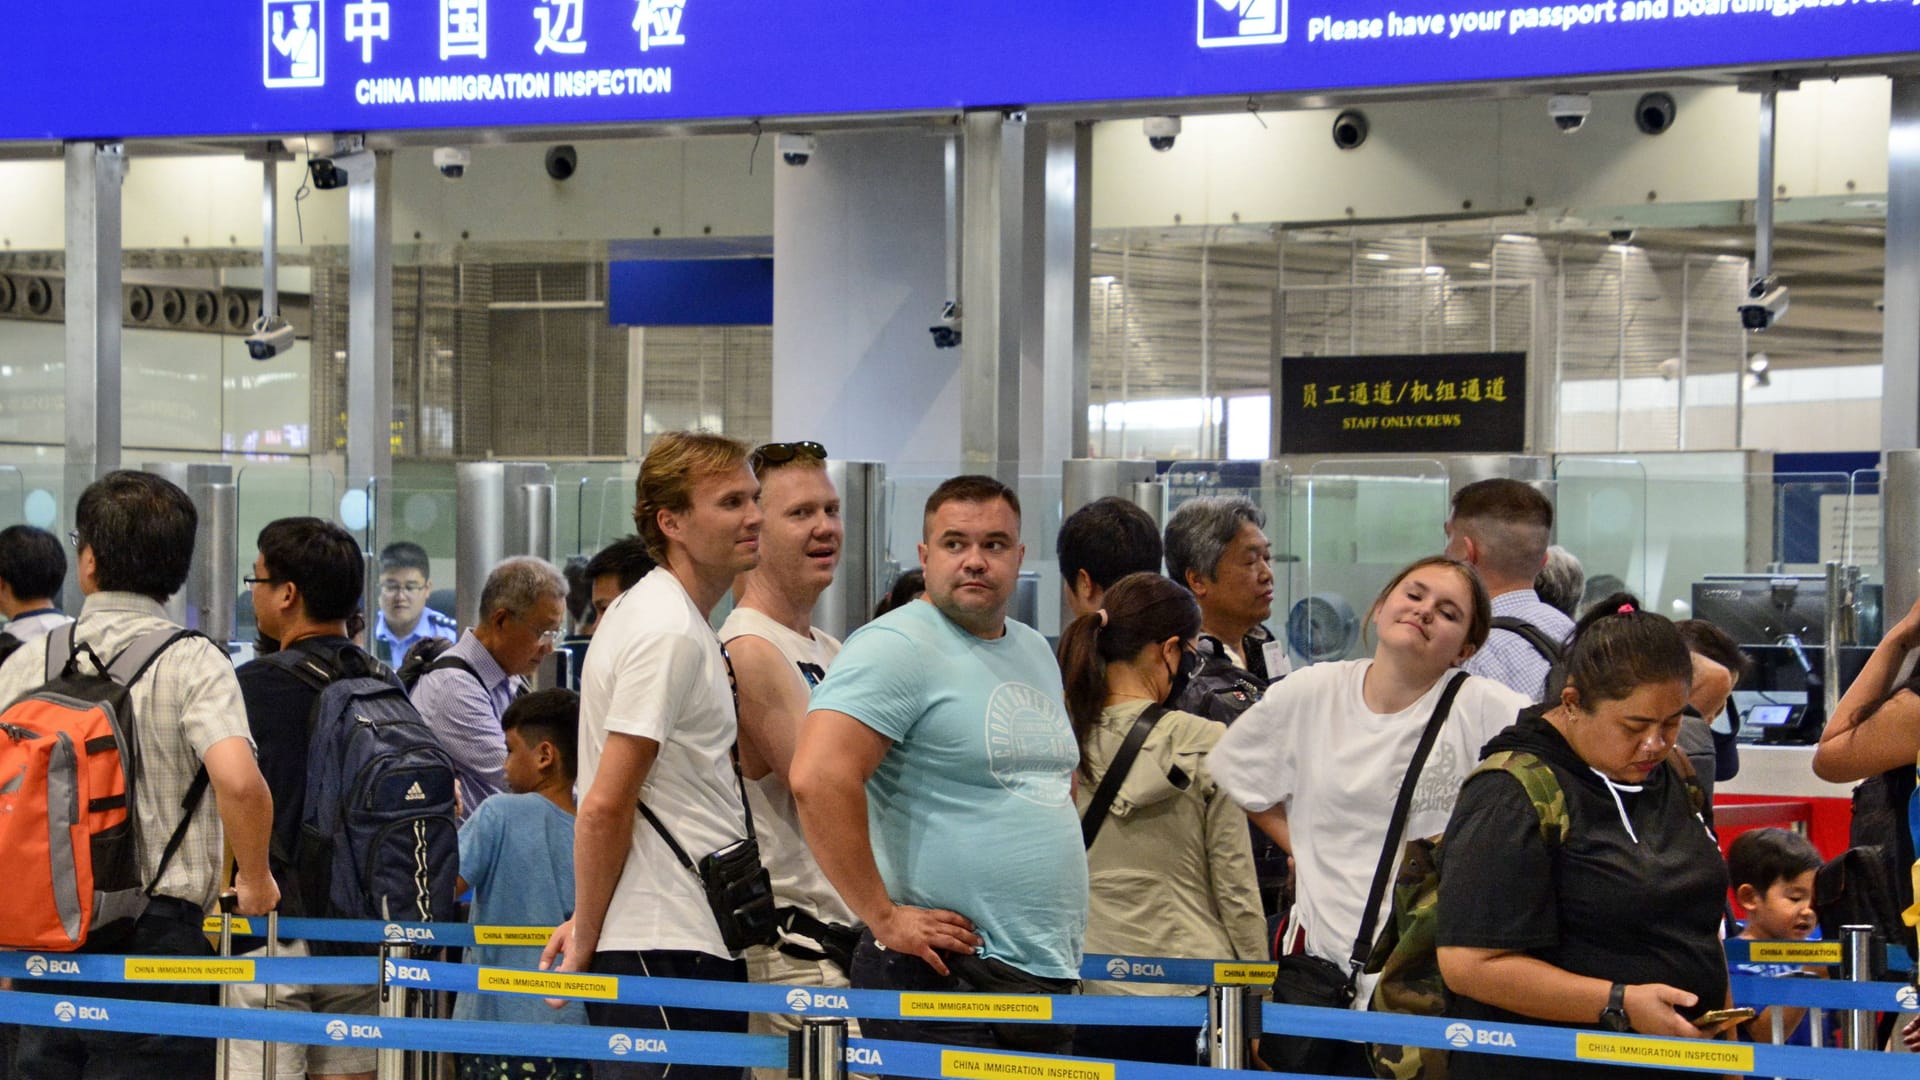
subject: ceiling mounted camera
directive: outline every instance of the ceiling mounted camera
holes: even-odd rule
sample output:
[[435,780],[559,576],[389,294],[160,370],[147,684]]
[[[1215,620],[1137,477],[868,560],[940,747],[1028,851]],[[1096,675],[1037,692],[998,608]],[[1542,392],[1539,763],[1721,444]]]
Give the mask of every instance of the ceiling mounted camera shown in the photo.
[[1571,134],[1580,130],[1585,124],[1592,110],[1592,98],[1586,94],[1557,94],[1550,97],[1548,104],[1549,116],[1562,133]]
[[1677,104],[1672,96],[1663,92],[1653,92],[1642,95],[1635,107],[1636,125],[1641,132],[1648,135],[1660,135],[1670,129],[1677,117]]
[[790,166],[801,167],[807,165],[817,148],[817,139],[810,133],[780,133],[776,140],[776,148],[783,161]]
[[548,150],[545,157],[545,170],[548,176],[556,181],[566,181],[577,171],[578,163],[577,150],[571,145],[563,144],[552,147]]
[[313,188],[320,190],[332,190],[347,186],[349,178],[345,170],[340,168],[332,158],[316,157],[309,160],[309,172]]
[[265,361],[288,351],[295,344],[296,334],[292,325],[282,318],[263,315],[253,323],[252,331],[245,340],[251,358],[257,361]]
[[1143,122],[1144,133],[1152,149],[1161,152],[1171,151],[1182,128],[1182,120],[1176,116],[1156,116],[1146,118]]
[[440,174],[448,180],[457,180],[463,178],[465,172],[471,163],[471,152],[466,147],[437,147],[433,152],[433,163]]
[[1749,331],[1758,332],[1767,330],[1783,318],[1789,307],[1789,290],[1774,276],[1755,278],[1747,289],[1748,302],[1738,308],[1743,328]]

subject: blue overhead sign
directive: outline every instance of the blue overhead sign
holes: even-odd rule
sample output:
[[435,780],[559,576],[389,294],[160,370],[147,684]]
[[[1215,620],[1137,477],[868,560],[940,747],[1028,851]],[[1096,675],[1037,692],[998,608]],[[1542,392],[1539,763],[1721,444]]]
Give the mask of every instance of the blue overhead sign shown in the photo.
[[880,112],[1421,85],[1806,62],[1920,52],[1920,0],[1600,0],[1588,3],[1477,0],[972,0],[943,4],[866,0],[200,0],[178,4],[106,0],[65,0],[55,4],[8,3],[0,17],[0,84],[12,106],[0,111],[0,139],[107,138],[645,122],[680,119]]

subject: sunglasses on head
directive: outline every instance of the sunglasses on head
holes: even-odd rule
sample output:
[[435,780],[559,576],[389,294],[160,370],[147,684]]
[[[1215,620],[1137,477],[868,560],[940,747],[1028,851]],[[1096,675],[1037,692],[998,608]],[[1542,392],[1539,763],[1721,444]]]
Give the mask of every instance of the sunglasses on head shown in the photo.
[[778,466],[803,458],[824,461],[828,455],[824,446],[814,441],[766,443],[753,451],[749,459],[749,467],[757,474],[766,466]]

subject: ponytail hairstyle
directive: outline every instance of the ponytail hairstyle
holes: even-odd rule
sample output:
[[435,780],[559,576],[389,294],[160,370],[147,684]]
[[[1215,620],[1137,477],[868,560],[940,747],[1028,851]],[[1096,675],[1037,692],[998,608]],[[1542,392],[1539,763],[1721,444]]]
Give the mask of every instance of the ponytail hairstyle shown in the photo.
[[1203,618],[1191,592],[1159,573],[1138,572],[1126,575],[1105,592],[1101,610],[1077,618],[1064,629],[1058,648],[1068,714],[1081,754],[1081,771],[1086,772],[1086,743],[1104,707],[1109,690],[1107,664],[1132,660],[1145,647],[1175,637],[1186,643],[1198,635]]
[[1590,709],[1603,701],[1624,700],[1642,686],[1678,680],[1690,687],[1693,667],[1687,643],[1674,623],[1662,615],[1643,610],[1640,601],[1628,592],[1614,593],[1592,607],[1577,624],[1565,658],[1566,684],[1577,691],[1583,707]]

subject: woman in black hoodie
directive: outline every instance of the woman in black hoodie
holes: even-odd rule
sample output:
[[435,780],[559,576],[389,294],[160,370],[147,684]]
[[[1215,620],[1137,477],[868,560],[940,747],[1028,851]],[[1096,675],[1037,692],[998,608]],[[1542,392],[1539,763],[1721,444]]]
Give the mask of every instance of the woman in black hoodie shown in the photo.
[[[1516,751],[1506,768],[1483,768],[1468,779],[1455,805],[1441,857],[1437,941],[1440,969],[1452,994],[1449,1014],[1474,1023],[1546,1023],[1589,1030],[1698,1038],[1716,1035],[1725,1025],[1697,1028],[1691,1019],[1728,1003],[1727,967],[1718,932],[1728,883],[1723,861],[1681,769],[1669,761],[1689,693],[1692,664],[1687,646],[1669,619],[1643,611],[1632,596],[1619,593],[1596,606],[1579,624],[1566,658],[1567,683],[1557,699],[1530,709],[1484,748],[1483,757]],[[1455,1080],[1539,1076],[1542,1063],[1528,1058],[1456,1053],[1450,1071]],[[1555,1063],[1552,1075],[1621,1078],[1635,1073],[1614,1066]],[[1542,823],[1560,819],[1549,793],[1556,788],[1564,799],[1565,835],[1552,841]],[[1517,770],[1547,766],[1553,782],[1530,791]]]

